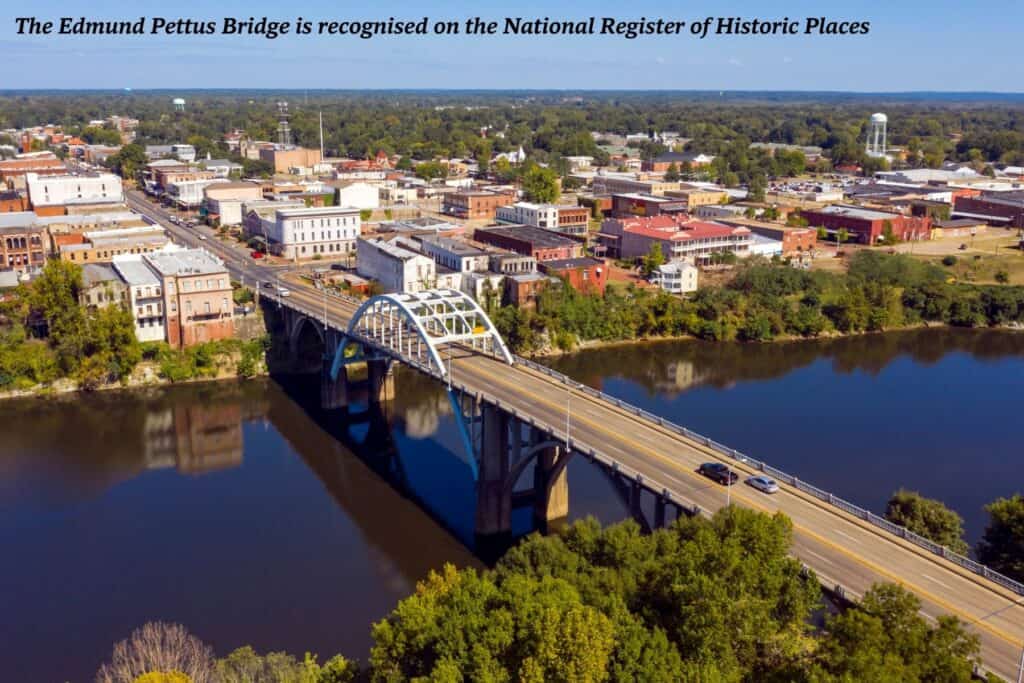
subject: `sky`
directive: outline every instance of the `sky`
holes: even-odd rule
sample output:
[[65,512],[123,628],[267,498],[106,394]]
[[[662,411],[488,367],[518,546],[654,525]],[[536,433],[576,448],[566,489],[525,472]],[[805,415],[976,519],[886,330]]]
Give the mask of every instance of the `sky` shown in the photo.
[[[379,0],[375,2],[230,0],[130,0],[35,0],[31,2],[6,2],[0,12],[0,49],[6,67],[0,81],[3,89],[68,88],[181,88],[499,89],[816,90],[875,92],[940,91],[1024,92],[1024,69],[1019,68],[1024,20],[1024,2],[997,0],[978,5],[957,0],[916,0],[766,3],[734,0],[706,3],[669,1],[472,2]],[[607,16],[623,20],[662,18],[692,23],[710,16],[797,20],[821,16],[840,21],[870,21],[871,29],[867,36],[710,36],[702,40],[690,35],[637,38],[593,36],[552,37],[440,35],[362,39],[351,36],[286,36],[275,39],[243,36],[18,36],[15,17],[34,16],[42,20],[86,16],[91,19],[186,18],[220,23],[223,17],[349,21],[396,18],[464,21],[477,15],[502,21],[505,16],[573,20]]]

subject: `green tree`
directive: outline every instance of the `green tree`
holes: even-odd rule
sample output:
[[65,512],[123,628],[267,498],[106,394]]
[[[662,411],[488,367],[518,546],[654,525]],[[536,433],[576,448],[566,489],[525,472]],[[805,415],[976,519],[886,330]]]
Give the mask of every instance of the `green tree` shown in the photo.
[[756,202],[765,202],[766,179],[763,173],[756,173],[751,177],[748,188],[748,200]]
[[887,504],[885,515],[886,519],[909,530],[944,546],[961,555],[966,555],[969,548],[963,537],[963,519],[954,511],[943,505],[940,501],[923,497],[917,492],[900,489],[893,494]]
[[849,231],[845,228],[840,228],[837,232],[837,241],[841,244],[846,243],[849,239]]
[[643,271],[646,276],[649,276],[665,263],[665,259],[659,242],[652,242],[648,253],[643,260]]
[[994,277],[997,283],[1004,284],[1009,284],[1009,273],[1004,269],[1000,269],[995,272]]
[[664,179],[668,182],[676,182],[680,180],[681,176],[680,171],[678,166],[675,162],[671,162],[665,172]]
[[137,174],[148,162],[148,158],[143,147],[135,143],[131,143],[123,146],[118,152],[108,158],[107,162],[111,168],[113,170],[127,180],[135,179]]
[[977,546],[977,556],[979,561],[993,569],[1019,581],[1024,581],[1024,496],[1018,494],[1008,498],[1001,498],[989,504],[985,508],[989,515],[989,521],[982,538]]
[[361,221],[365,223],[371,219],[373,215],[373,209],[363,209],[359,211]]
[[115,130],[103,127],[91,126],[84,128],[80,136],[89,144],[115,146],[121,144],[121,137],[119,132]]
[[820,241],[824,241],[827,237],[827,231],[825,227],[819,226],[816,231],[817,239]]
[[533,165],[524,174],[522,180],[522,187],[525,197],[530,201],[540,203],[552,203],[557,201],[560,195],[560,188],[557,174],[554,169]]

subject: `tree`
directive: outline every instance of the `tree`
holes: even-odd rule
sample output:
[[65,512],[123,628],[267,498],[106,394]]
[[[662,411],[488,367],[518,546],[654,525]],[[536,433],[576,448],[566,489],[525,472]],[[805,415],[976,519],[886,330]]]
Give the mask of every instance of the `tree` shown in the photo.
[[137,174],[146,164],[148,160],[145,150],[141,145],[132,143],[123,146],[118,152],[108,158],[107,162],[113,170],[127,180],[131,180],[135,178]]
[[415,175],[420,178],[429,181],[447,177],[448,173],[448,166],[437,161],[428,161],[416,165],[415,170]]
[[994,277],[997,283],[1004,284],[1009,284],[1009,273],[1004,269],[1000,269],[995,272]]
[[665,172],[664,179],[668,182],[675,182],[680,180],[681,176],[680,171],[678,166],[675,162],[671,162]]
[[552,203],[557,201],[560,195],[560,190],[557,173],[552,169],[533,165],[527,170],[522,179],[522,187],[526,198],[530,201],[540,203]]
[[115,130],[102,127],[90,126],[82,130],[81,136],[88,144],[113,146],[121,144],[121,137],[119,132]]
[[849,231],[845,228],[840,228],[836,234],[837,238],[837,242],[841,244],[846,243],[849,239]]
[[766,180],[763,173],[757,173],[751,177],[748,188],[748,200],[756,202],[765,202]]
[[886,519],[911,531],[948,548],[959,554],[966,555],[969,549],[967,544],[963,539],[963,520],[956,512],[945,507],[940,501],[923,497],[917,492],[900,489],[893,494],[887,504],[885,515]]
[[180,625],[163,622],[148,622],[136,630],[126,639],[116,644],[110,661],[102,665],[96,675],[96,683],[132,683],[146,674],[178,672],[185,675],[193,683],[211,683],[214,679],[214,660],[212,650]]
[[643,260],[643,270],[645,275],[649,276],[665,263],[665,260],[660,242],[653,242],[650,247],[648,253]]
[[359,211],[361,221],[365,223],[371,219],[373,215],[373,209],[363,209]]
[[816,231],[817,239],[820,241],[824,241],[827,237],[827,229],[823,226],[819,226]]
[[977,556],[979,561],[993,569],[1019,581],[1024,581],[1024,496],[1017,494],[1010,498],[1001,498],[989,504],[985,508],[989,515],[989,521],[982,538],[977,547]]

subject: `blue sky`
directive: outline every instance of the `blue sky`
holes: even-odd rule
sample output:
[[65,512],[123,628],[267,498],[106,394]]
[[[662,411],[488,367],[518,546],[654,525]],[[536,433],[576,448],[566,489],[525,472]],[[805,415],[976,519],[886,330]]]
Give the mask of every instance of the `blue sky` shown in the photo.
[[[211,88],[215,87],[645,89],[919,91],[923,90],[1024,92],[1024,70],[1019,68],[1024,21],[1024,3],[999,0],[974,5],[958,0],[920,0],[767,3],[732,1],[697,3],[636,1],[632,2],[462,2],[381,0],[372,3],[250,0],[106,1],[35,0],[29,3],[4,2],[0,50],[7,65],[0,88]],[[91,18],[121,19],[160,16],[219,21],[223,16],[343,20],[421,18],[462,20],[479,14],[496,18],[514,16],[568,19],[609,16],[626,20],[659,17],[690,22],[710,15],[802,20],[808,16],[872,22],[868,36],[724,37],[646,37],[631,41],[612,37],[411,37],[364,40],[348,36],[287,36],[271,41],[257,37],[84,37],[16,35],[15,17],[31,14],[43,19],[85,15]]]

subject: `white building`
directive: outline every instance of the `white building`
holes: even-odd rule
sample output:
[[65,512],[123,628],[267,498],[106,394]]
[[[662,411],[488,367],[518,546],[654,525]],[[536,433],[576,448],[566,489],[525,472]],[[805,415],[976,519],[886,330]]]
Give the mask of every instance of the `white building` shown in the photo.
[[260,185],[254,183],[240,182],[224,182],[207,186],[204,190],[204,197],[203,204],[209,214],[217,217],[220,225],[225,226],[241,225],[243,218],[243,205],[248,202],[259,201],[263,199],[262,189]]
[[774,256],[782,256],[783,252],[783,247],[782,242],[760,234],[752,233],[748,254],[750,256],[763,256],[770,259]]
[[357,271],[359,275],[378,281],[385,292],[414,293],[436,287],[437,278],[435,263],[431,258],[389,241],[378,239],[361,239],[357,239]]
[[529,202],[518,202],[508,206],[503,206],[496,209],[496,220],[504,223],[529,225],[546,229],[558,229],[558,206],[551,204],[537,204]]
[[33,207],[60,206],[80,204],[123,203],[124,197],[121,177],[110,173],[94,173],[78,175],[62,175],[40,176],[34,173],[27,173],[26,180],[29,197]]
[[328,258],[336,257],[350,253],[355,249],[355,242],[361,231],[361,221],[358,209],[347,207],[305,207],[276,209],[273,222],[263,221],[269,248],[274,254],[291,259],[304,259],[322,255]]
[[212,185],[230,182],[223,178],[213,178],[215,179],[181,180],[169,182],[164,189],[168,198],[178,206],[184,208],[194,208],[200,206],[204,199],[204,191]]
[[129,294],[129,309],[134,318],[136,338],[140,341],[163,341],[165,337],[165,328],[163,304],[163,296],[160,278],[144,263],[140,254],[128,254],[113,257],[114,268],[127,285]]
[[242,165],[231,161],[227,159],[208,159],[200,163],[203,168],[216,174],[218,178],[228,178],[233,173],[241,173],[243,169]]
[[484,271],[488,270],[489,258],[488,253],[463,241],[447,237],[435,236],[425,236],[420,239],[420,251],[433,259],[437,264],[453,271],[462,273]]
[[196,161],[196,150],[193,145],[185,144],[171,144],[171,154],[183,162],[190,163]]
[[696,291],[698,287],[698,268],[687,261],[675,261],[660,266],[652,273],[651,282],[657,285],[667,292],[674,294],[681,294]]
[[377,209],[380,205],[380,190],[379,186],[363,182],[356,182],[337,186],[337,206],[354,207],[358,209]]

